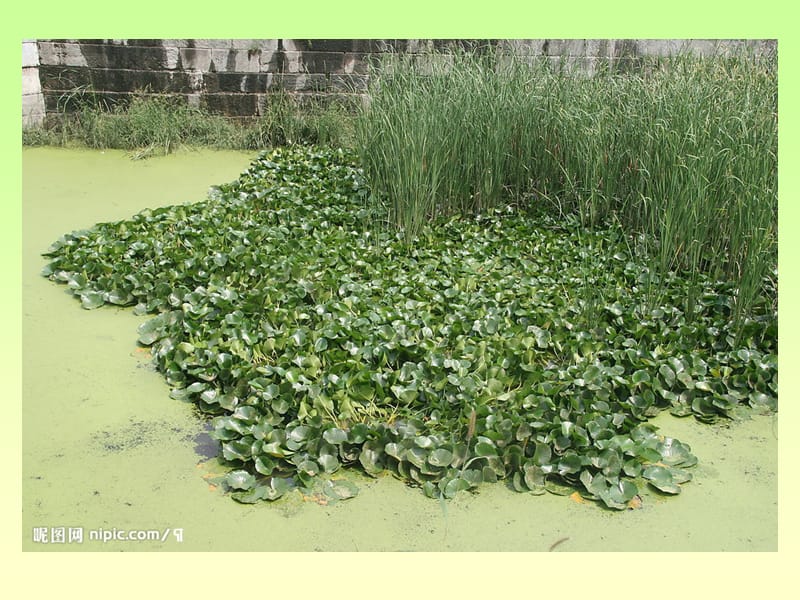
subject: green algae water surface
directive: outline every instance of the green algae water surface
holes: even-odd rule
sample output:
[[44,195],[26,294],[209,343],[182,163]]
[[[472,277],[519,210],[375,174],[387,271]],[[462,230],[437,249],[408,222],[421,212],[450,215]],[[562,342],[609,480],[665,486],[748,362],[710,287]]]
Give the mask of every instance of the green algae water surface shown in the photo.
[[126,309],[82,310],[78,301],[39,274],[46,261],[40,254],[62,234],[103,221],[124,219],[145,208],[203,200],[209,186],[231,181],[248,166],[252,153],[203,151],[132,161],[125,152],[37,148],[23,150],[23,482],[22,549],[36,551],[240,551],[464,551],[730,551],[777,550],[777,417],[756,415],[746,421],[709,425],[663,415],[654,420],[664,431],[689,444],[699,460],[692,480],[676,498],[645,493],[640,508],[616,513],[562,496],[517,494],[501,484],[481,486],[477,494],[462,494],[442,504],[388,476],[374,479],[348,474],[361,490],[356,498],[334,504],[293,493],[272,504],[240,505],[228,499],[214,483],[219,467],[204,431],[204,423],[189,405],[170,398],[168,387],[136,343],[138,324],[145,320]]

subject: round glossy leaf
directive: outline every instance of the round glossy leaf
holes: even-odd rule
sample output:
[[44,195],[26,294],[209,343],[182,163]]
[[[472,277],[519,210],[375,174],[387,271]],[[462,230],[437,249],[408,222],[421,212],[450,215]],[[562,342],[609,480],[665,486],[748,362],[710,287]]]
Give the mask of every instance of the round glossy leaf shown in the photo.
[[266,486],[257,486],[252,489],[247,491],[233,492],[230,497],[240,503],[253,504],[261,500],[268,499],[271,490]]
[[474,452],[476,456],[485,457],[497,457],[497,450],[495,446],[487,442],[480,441],[476,443],[474,448]]
[[242,470],[237,470],[231,472],[226,475],[225,482],[230,488],[240,490],[249,490],[253,488],[255,483],[255,477],[246,471]]
[[347,432],[341,429],[337,428],[330,428],[324,432],[323,437],[328,443],[336,445],[340,444],[347,441],[348,437]]
[[643,469],[642,476],[651,485],[660,491],[671,494],[677,494],[681,492],[680,488],[673,480],[672,474],[668,468],[655,465]]
[[356,484],[350,481],[342,479],[338,479],[334,480],[326,481],[323,487],[324,494],[337,500],[342,500],[354,497],[358,494],[359,489]]
[[405,457],[409,462],[418,468],[424,468],[427,456],[427,452],[424,450],[419,448],[413,447],[406,452]]
[[435,467],[445,467],[450,465],[453,460],[454,456],[452,452],[444,448],[439,448],[431,452],[428,457],[428,462]]
[[103,294],[96,292],[88,292],[81,295],[81,304],[84,309],[95,309],[103,305],[105,302]]
[[456,477],[446,482],[442,490],[443,495],[447,498],[452,498],[460,491],[468,490],[470,487],[470,483],[465,479],[461,477]]
[[659,447],[661,458],[660,462],[672,466],[677,466],[688,467],[697,464],[697,458],[691,452],[690,446],[679,441],[673,438],[665,438]]
[[263,475],[267,476],[271,475],[278,465],[270,458],[266,456],[261,455],[256,457],[254,461],[254,465],[257,472]]
[[317,462],[319,463],[326,473],[332,473],[339,469],[340,465],[338,459],[334,456],[330,454],[323,454],[317,458]]

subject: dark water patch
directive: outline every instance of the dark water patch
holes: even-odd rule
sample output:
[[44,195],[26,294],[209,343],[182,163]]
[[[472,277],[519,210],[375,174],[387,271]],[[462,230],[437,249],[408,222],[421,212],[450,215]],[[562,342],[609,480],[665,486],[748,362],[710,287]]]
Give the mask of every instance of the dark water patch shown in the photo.
[[165,421],[154,421],[132,420],[128,426],[115,430],[97,432],[92,436],[93,444],[108,453],[119,453],[142,447],[153,447],[159,445],[165,439],[172,437],[186,438],[187,433],[185,429]]
[[218,441],[213,439],[208,432],[214,429],[210,423],[206,423],[204,427],[205,431],[202,432],[193,436],[192,439],[195,445],[194,448],[195,453],[204,460],[208,460],[220,456],[220,445]]

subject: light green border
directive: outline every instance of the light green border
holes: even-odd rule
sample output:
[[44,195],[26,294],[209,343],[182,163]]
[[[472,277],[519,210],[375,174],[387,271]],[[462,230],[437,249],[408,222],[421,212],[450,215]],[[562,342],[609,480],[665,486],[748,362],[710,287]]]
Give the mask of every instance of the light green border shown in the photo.
[[[533,598],[543,594],[578,595],[593,599],[638,596],[664,598],[785,596],[797,563],[798,538],[795,472],[797,468],[798,440],[792,436],[798,410],[794,392],[797,326],[791,312],[797,304],[798,226],[797,173],[798,40],[791,27],[796,20],[788,2],[679,1],[665,2],[562,2],[405,0],[401,2],[313,0],[212,3],[141,0],[136,2],[39,2],[9,4],[4,8],[2,46],[3,87],[2,102],[3,193],[2,200],[2,279],[9,282],[2,296],[4,434],[0,438],[7,461],[3,507],[4,587],[28,597],[65,596],[128,598],[149,593],[157,597],[266,596],[342,598],[377,597],[498,597],[512,594]],[[20,40],[33,37],[200,38],[730,38],[778,38],[780,59],[780,214],[779,218],[780,322],[780,533],[778,554],[755,555],[633,555],[627,554],[401,555],[131,555],[121,559],[112,555],[21,553],[19,549],[21,410],[21,296],[19,287],[21,253]]]

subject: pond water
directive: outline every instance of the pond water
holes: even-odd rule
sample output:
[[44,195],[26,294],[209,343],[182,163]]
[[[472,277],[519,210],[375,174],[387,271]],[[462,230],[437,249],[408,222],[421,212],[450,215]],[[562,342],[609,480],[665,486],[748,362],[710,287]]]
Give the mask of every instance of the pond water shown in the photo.
[[[756,415],[742,421],[708,425],[663,414],[655,420],[665,434],[689,444],[700,461],[679,497],[644,493],[641,509],[616,512],[561,496],[517,494],[500,484],[482,486],[476,494],[463,493],[445,504],[432,500],[390,476],[374,479],[346,473],[361,488],[358,497],[327,506],[296,492],[272,504],[240,505],[226,497],[212,479],[221,471],[204,430],[204,423],[191,406],[168,397],[169,388],[136,343],[136,328],[145,318],[115,307],[86,311],[63,288],[38,275],[46,260],[39,255],[61,234],[102,221],[124,219],[144,208],[203,200],[209,186],[234,180],[255,153],[190,151],[135,162],[123,151],[28,148],[23,151],[23,415],[22,550],[93,551],[550,551],[775,551],[778,547],[778,428],[776,415]],[[83,542],[47,543],[34,539],[34,528],[83,529]],[[93,539],[89,536],[112,538],[129,531],[159,530],[164,540]]]

